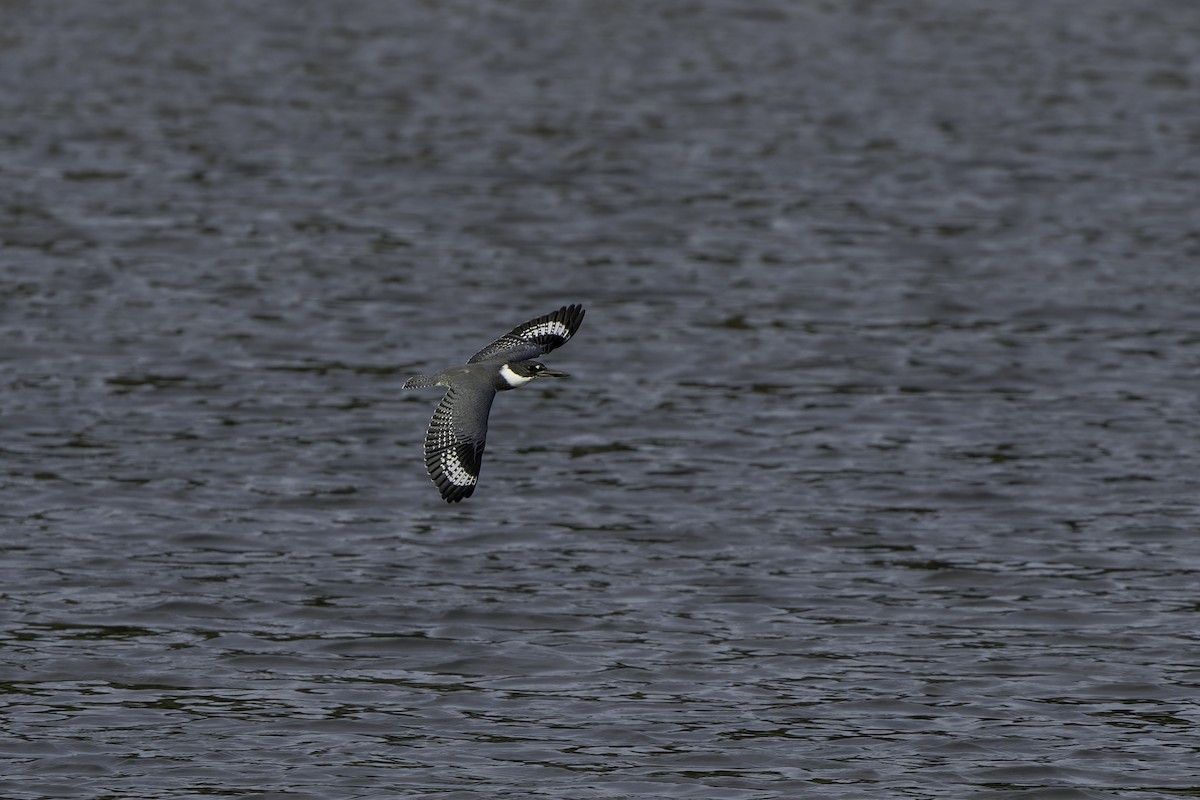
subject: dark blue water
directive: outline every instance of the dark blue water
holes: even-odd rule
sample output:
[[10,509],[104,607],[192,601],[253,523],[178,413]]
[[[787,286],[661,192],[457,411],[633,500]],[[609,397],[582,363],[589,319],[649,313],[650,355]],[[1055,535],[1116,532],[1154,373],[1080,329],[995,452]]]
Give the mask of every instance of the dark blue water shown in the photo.
[[[48,2],[0,5],[0,796],[7,798],[830,798],[1163,798],[1200,796],[1200,540],[1200,302],[1199,18],[1189,2],[1084,0],[1012,5],[956,0],[903,3],[675,2]],[[575,301],[589,308],[579,336],[546,360],[575,377],[499,397],[476,496],[448,507],[426,477],[420,448],[436,394],[400,391],[406,376],[459,362],[517,323]]]

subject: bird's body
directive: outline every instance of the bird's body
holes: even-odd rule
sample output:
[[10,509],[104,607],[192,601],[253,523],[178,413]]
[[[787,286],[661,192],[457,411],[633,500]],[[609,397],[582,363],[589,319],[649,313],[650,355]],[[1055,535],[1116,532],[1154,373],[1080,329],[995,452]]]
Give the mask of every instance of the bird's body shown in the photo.
[[446,387],[446,393],[433,415],[425,440],[425,459],[429,475],[447,502],[457,502],[472,495],[477,484],[486,437],[488,417],[496,392],[517,388],[539,377],[566,377],[565,373],[550,370],[534,359],[555,349],[570,339],[579,328],[585,312],[580,305],[571,305],[518,326],[477,353],[464,365],[449,368],[433,375],[416,375],[405,381],[404,388]]

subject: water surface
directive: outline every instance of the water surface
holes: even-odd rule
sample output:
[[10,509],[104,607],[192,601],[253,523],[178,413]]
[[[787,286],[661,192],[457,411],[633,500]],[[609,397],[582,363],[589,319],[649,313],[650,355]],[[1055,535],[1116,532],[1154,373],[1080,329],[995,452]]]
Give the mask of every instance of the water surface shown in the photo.
[[[1153,798],[1197,796],[1198,407],[1196,25],[1188,3],[1062,0],[1017,10],[983,2],[853,3],[232,2],[75,4],[7,3],[0,43],[0,242],[0,594],[0,794],[7,798],[171,798],[206,795],[294,798]],[[449,507],[426,478],[419,450],[436,394],[400,391],[407,375],[456,363],[517,323],[575,301],[589,309],[578,337],[547,360],[575,377],[497,400],[479,491]]]

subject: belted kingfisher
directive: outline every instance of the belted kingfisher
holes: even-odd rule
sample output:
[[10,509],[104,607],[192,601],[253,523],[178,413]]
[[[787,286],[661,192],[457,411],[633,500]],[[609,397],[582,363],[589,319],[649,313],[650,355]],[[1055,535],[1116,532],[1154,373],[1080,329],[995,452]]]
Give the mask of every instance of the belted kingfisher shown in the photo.
[[424,449],[427,472],[447,503],[457,502],[473,494],[479,477],[487,430],[488,417],[496,392],[517,388],[540,377],[567,377],[566,373],[552,370],[534,359],[559,347],[569,340],[579,328],[585,313],[581,305],[573,304],[519,325],[478,352],[463,366],[449,368],[433,375],[416,375],[404,382],[404,389],[444,386],[448,390],[434,413],[426,434]]

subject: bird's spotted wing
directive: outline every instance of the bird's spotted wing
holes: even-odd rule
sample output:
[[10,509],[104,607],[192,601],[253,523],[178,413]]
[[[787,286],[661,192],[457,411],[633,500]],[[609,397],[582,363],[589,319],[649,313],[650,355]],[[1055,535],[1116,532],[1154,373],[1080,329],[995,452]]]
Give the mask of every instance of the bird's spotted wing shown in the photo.
[[507,361],[520,361],[539,357],[561,346],[573,336],[581,324],[585,311],[579,304],[565,306],[550,314],[526,322],[494,341],[471,358],[467,363],[474,363],[500,357]]
[[426,434],[425,445],[426,466],[430,477],[447,503],[457,502],[472,495],[478,480],[485,444],[488,416],[495,392],[488,386],[478,394],[449,389],[436,409]]

